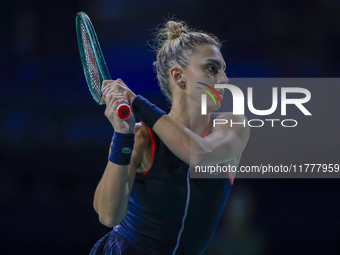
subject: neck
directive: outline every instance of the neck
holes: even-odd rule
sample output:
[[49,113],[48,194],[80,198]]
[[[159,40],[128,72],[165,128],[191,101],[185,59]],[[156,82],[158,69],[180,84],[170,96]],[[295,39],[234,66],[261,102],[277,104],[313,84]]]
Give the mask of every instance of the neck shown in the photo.
[[201,110],[200,106],[191,106],[191,112],[190,109],[189,104],[180,101],[178,102],[173,102],[171,110],[168,115],[170,117],[175,120],[179,122],[187,128],[198,135],[203,136],[209,124],[210,120],[210,112],[206,115],[201,115]]

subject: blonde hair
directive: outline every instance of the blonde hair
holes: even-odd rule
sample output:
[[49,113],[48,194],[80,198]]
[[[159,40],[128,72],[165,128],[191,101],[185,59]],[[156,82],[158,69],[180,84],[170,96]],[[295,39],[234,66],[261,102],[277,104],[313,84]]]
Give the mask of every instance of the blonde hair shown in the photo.
[[173,98],[169,80],[169,71],[172,67],[177,65],[186,70],[190,59],[193,56],[198,45],[211,44],[216,46],[220,50],[222,45],[216,36],[210,33],[201,31],[195,31],[194,29],[190,29],[186,23],[182,21],[176,21],[174,19],[164,22],[162,28],[156,28],[155,39],[154,38],[155,43],[152,47],[156,52],[157,56],[156,61],[152,62],[157,74],[158,84],[160,87],[162,92],[172,104]]

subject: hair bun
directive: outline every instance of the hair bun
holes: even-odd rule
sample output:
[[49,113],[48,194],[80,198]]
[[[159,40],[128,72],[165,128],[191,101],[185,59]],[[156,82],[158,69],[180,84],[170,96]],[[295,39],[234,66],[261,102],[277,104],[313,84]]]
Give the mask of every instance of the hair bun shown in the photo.
[[172,21],[168,21],[166,26],[169,31],[168,35],[168,39],[171,40],[173,40],[177,38],[181,35],[182,31],[183,33],[187,33],[187,31],[185,27],[180,23]]

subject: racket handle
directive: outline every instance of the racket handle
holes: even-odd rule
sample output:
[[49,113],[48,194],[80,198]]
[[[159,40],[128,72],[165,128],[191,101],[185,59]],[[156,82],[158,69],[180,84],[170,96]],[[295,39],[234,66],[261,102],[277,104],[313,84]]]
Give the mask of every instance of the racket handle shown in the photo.
[[129,105],[125,103],[121,104],[117,107],[117,114],[121,119],[125,119],[129,118],[129,117],[131,114],[131,109]]

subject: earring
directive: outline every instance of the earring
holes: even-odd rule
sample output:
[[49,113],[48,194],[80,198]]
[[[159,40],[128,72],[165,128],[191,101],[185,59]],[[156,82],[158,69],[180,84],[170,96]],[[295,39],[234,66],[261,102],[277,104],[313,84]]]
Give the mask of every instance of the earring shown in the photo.
[[182,84],[183,88],[185,86],[185,82],[183,82]]

